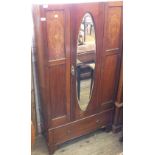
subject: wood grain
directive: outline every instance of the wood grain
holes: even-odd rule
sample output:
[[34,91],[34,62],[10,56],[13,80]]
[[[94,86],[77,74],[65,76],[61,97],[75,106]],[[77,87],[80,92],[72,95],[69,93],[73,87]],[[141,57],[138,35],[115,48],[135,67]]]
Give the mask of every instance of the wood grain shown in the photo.
[[47,32],[48,48],[49,60],[54,60],[58,59],[63,58],[65,57],[64,40],[64,11],[47,11],[46,15],[47,25]]
[[106,49],[118,48],[119,46],[120,29],[121,23],[120,21],[121,17],[121,8],[119,7],[109,7],[108,12],[108,17],[107,15],[108,20],[107,25],[106,36],[107,38]]
[[118,66],[118,61],[120,61],[119,59],[119,55],[109,55],[105,57],[104,62],[105,60],[104,64],[104,68],[102,70],[100,85],[101,84],[100,98],[100,102],[101,104],[105,103],[109,101],[113,101],[114,99],[114,90],[115,84],[116,78],[115,80],[116,75],[116,71]]
[[[58,145],[66,141],[88,133],[104,126],[110,126],[112,122],[115,98],[117,93],[117,88],[119,76],[120,64],[120,60],[122,53],[122,2],[100,2],[98,3],[66,4],[58,5],[49,5],[45,8],[41,5],[34,7],[34,23],[37,51],[37,59],[39,78],[41,99],[43,112],[46,135],[46,138],[50,152],[53,153],[57,146]],[[71,76],[71,66],[76,66],[77,46],[77,40],[80,26],[83,16],[88,12],[92,15],[95,30],[96,42],[96,67],[94,73],[94,85],[91,99],[86,110],[82,112],[78,104],[76,90],[76,75]],[[93,59],[93,54],[91,53],[87,59],[85,54],[80,57],[85,61]],[[45,18],[45,21],[41,21],[40,18]]]
[[[63,65],[59,65],[53,66],[50,68],[50,95],[52,115],[51,117],[53,118],[62,116],[66,114],[66,94],[65,87],[66,89],[66,84],[65,80],[66,81],[65,77],[66,77],[65,65],[61,64]],[[56,79],[60,78],[60,80],[59,81]]]
[[52,131],[54,131],[54,143],[57,145],[69,140],[80,136],[88,133],[92,131],[96,130],[96,129],[111,123],[112,119],[112,116],[113,110],[108,109],[110,110],[103,112],[102,112],[98,114],[93,115],[83,119],[75,121],[75,122],[70,123],[58,128],[56,128]]

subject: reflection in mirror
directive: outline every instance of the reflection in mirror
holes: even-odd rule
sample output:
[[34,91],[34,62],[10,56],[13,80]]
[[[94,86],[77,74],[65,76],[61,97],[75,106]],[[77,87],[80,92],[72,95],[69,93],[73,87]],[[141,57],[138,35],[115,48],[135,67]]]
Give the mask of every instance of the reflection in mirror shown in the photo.
[[88,13],[86,13],[83,18],[80,26],[77,43],[77,47],[76,66],[76,76],[77,80],[76,81],[77,91],[77,95],[80,108],[84,111],[87,107],[90,100],[93,88],[94,82],[94,72],[95,68],[96,52],[96,51],[95,30],[93,20],[90,14]]

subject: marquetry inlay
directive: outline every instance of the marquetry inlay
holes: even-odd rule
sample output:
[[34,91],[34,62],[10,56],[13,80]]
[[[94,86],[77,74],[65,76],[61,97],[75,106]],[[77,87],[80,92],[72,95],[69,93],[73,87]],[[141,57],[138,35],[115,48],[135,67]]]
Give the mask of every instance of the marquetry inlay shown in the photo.
[[107,37],[107,45],[106,49],[117,48],[119,47],[119,40],[120,34],[121,14],[121,8],[119,7],[111,7],[110,9],[109,7],[108,16],[107,20],[108,20],[106,35]]
[[49,13],[48,11],[46,15],[47,23],[47,35],[48,45],[48,49],[49,59],[52,60],[63,58],[65,57],[64,44],[64,12],[62,11],[49,11]]

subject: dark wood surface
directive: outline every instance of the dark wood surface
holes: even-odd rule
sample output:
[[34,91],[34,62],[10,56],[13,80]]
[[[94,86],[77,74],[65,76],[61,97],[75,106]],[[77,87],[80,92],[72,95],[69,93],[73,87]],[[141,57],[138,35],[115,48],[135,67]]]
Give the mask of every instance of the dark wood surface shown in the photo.
[[93,115],[90,116],[80,120],[75,121],[60,127],[53,129],[54,135],[54,144],[60,144],[71,139],[78,137],[93,131],[97,129],[107,125],[108,123],[109,125],[112,120],[112,117],[113,109],[110,109],[110,110]]
[[[59,144],[79,136],[86,134],[104,126],[110,126],[112,123],[115,99],[117,92],[120,64],[122,52],[122,2],[101,2],[99,3],[67,4],[63,5],[33,5],[33,16],[34,24],[35,40],[37,55],[37,61],[40,91],[45,129],[45,133],[49,149],[52,154]],[[86,110],[82,111],[79,106],[77,99],[76,86],[76,75],[71,75],[71,66],[76,66],[76,55],[78,32],[83,17],[86,12],[90,13],[94,22],[96,41],[96,66],[94,72],[94,85],[90,101]],[[86,60],[86,56],[81,58]],[[88,57],[92,59],[92,56]]]
[[41,17],[46,18],[46,21],[41,21],[44,39],[44,52],[46,52],[46,55],[45,60],[47,64],[46,69],[46,74],[47,82],[46,86],[47,92],[48,98],[47,96],[49,107],[48,105],[49,115],[48,119],[49,121],[48,127],[53,127],[66,123],[71,120],[70,119],[70,19],[69,6],[67,5],[56,5],[50,6],[50,4],[48,8],[43,8],[43,6],[40,6],[41,12]]
[[106,2],[104,8],[105,6],[105,15],[104,13],[105,19],[104,30],[103,47],[100,58],[101,58],[101,68],[99,97],[99,103],[101,107],[100,106],[101,110],[105,103],[114,103],[115,101],[116,94],[118,82],[119,74],[120,63],[121,59],[122,49],[122,2]]

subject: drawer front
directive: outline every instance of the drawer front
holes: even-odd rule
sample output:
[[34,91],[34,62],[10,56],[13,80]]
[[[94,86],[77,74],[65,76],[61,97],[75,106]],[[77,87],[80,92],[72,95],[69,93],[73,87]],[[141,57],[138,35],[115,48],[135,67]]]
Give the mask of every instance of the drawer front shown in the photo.
[[96,129],[108,124],[112,123],[112,118],[113,110],[108,110],[108,111],[97,114],[84,119],[79,120],[71,123],[64,126],[53,129],[54,139],[54,143],[56,144],[60,144],[71,139],[84,135],[92,131],[96,130]]

